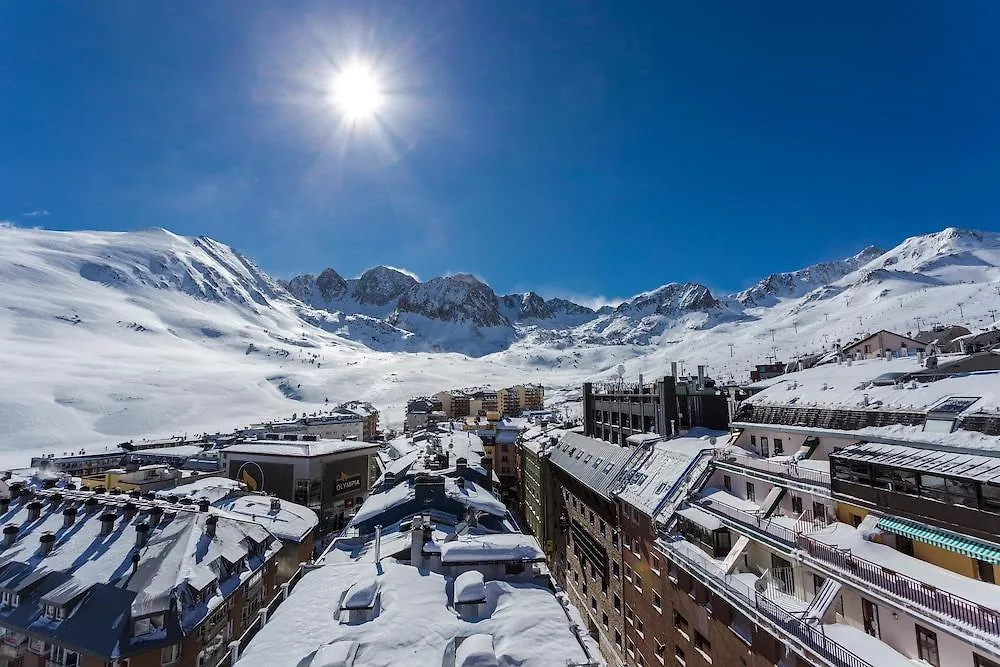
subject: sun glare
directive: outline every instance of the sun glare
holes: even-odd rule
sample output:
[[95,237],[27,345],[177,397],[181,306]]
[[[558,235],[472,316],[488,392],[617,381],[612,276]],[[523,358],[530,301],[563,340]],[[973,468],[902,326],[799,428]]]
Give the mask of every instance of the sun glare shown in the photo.
[[383,97],[379,82],[377,77],[370,67],[356,63],[348,66],[337,73],[333,81],[332,96],[332,102],[347,119],[354,120],[360,120],[371,117],[377,114],[382,105]]

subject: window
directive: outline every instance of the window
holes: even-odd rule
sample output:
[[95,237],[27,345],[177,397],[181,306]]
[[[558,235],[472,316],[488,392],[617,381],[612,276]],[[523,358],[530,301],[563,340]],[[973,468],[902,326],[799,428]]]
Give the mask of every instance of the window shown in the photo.
[[751,434],[750,439],[750,444],[752,448],[756,448],[757,443],[756,440],[756,436]]
[[620,649],[622,644],[621,640],[621,636],[620,631],[616,629],[614,632],[615,642],[616,646]]
[[689,625],[687,619],[675,610],[674,615],[674,626],[685,639],[689,639]]
[[996,662],[983,657],[977,654],[973,654],[974,660],[974,667],[1000,667],[1000,665]]
[[612,540],[613,546],[617,547],[618,545],[618,532],[613,530],[612,533]]
[[660,595],[656,591],[653,594],[653,603],[652,601],[653,606],[658,612],[662,613],[662,600]]
[[936,667],[940,667],[940,662],[937,638],[935,633],[921,626],[915,625],[918,653],[919,658]]
[[133,626],[133,636],[141,636],[158,630],[164,627],[164,618],[163,614],[144,618],[136,619]]
[[980,580],[991,584],[995,583],[995,572],[992,563],[981,560],[976,560],[977,568],[977,573]]
[[59,605],[47,604],[44,607],[44,615],[50,619],[61,620],[65,618],[65,608]]
[[181,644],[173,644],[162,649],[161,654],[161,665],[168,665],[178,660],[181,655]]
[[637,555],[641,555],[640,542],[638,538],[634,538],[632,548],[633,553]]
[[572,506],[575,510],[577,507],[577,501],[575,495],[572,499]]
[[686,665],[685,653],[681,646],[675,646],[675,657],[677,664],[682,665]]
[[666,645],[658,640],[656,640],[655,645],[655,656],[661,663],[664,662],[666,653]]
[[634,617],[632,609],[626,605],[625,610],[625,617],[627,622],[631,624],[634,623]]
[[812,506],[813,515],[814,520],[824,520],[826,514],[825,509],[825,505],[820,502],[813,502],[813,508]]
[[596,611],[597,609],[597,602],[596,597],[592,596],[591,596],[591,606],[592,610]]
[[982,509],[989,512],[1000,513],[1000,486],[985,484],[981,484],[980,487],[982,503],[981,504]]
[[589,511],[589,523],[594,526],[595,520],[595,516],[593,512],[594,511]]
[[783,440],[780,438],[773,438],[773,449],[775,457],[783,454]]
[[642,591],[642,580],[637,571],[634,577],[633,583],[636,589],[640,592]]
[[614,594],[613,601],[613,605],[615,610],[621,613],[621,601],[620,597],[616,594]]
[[732,493],[731,477],[728,475],[724,475],[723,481],[724,483],[724,488],[727,493]]
[[863,516],[856,514],[852,514],[851,517],[852,524],[855,528],[859,527],[863,520]]
[[765,436],[761,436],[760,441],[760,453],[762,457],[766,458],[770,456],[768,438]]
[[79,657],[77,653],[56,645],[50,644],[48,653],[49,657],[47,664],[51,665],[70,666],[75,666],[79,664]]
[[920,496],[929,498],[943,502],[947,502],[947,492],[945,488],[945,479],[939,476],[922,474],[920,476]]
[[624,568],[625,576],[626,580],[631,581],[632,581],[632,577],[633,575],[632,570],[630,567],[626,566]]
[[803,507],[802,498],[799,496],[792,496],[791,501],[792,511],[795,516],[800,516],[803,512]]
[[635,621],[636,630],[641,636],[644,635],[644,624],[641,618],[637,617],[636,616]]
[[606,524],[602,519],[599,525],[600,533],[603,537],[606,533]]
[[602,624],[605,630],[607,630],[609,626],[609,621],[608,616],[606,612],[602,612]]
[[660,561],[658,556],[654,555],[651,558],[651,570],[657,574],[661,573],[660,572]]
[[612,563],[612,568],[613,576],[616,578],[620,578],[620,567],[617,561]]
[[748,501],[755,502],[755,488],[753,483],[747,481],[746,486],[746,498]]
[[896,546],[897,550],[904,554],[911,556],[914,556],[914,551],[913,542],[911,538],[899,535],[895,537]]
[[706,637],[696,630],[695,633],[694,646],[696,650],[700,652],[704,660],[710,664],[712,663],[711,650],[711,644]]

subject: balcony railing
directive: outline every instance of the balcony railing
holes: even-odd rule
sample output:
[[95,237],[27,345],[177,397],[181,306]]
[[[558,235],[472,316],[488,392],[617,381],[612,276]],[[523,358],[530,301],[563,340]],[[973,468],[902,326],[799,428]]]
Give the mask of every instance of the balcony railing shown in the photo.
[[822,625],[810,625],[800,614],[789,611],[734,576],[722,572],[708,563],[707,558],[684,549],[673,548],[671,541],[660,541],[662,547],[697,579],[739,608],[753,612],[765,618],[773,626],[794,638],[804,651],[815,655],[834,667],[874,667],[874,665],[825,635]]
[[797,465],[791,462],[782,462],[759,458],[743,452],[730,451],[718,454],[717,461],[721,463],[729,463],[793,481],[798,481],[827,488],[831,487],[831,475],[827,472]]
[[906,575],[895,572],[878,564],[859,557],[848,552],[822,543],[806,535],[798,535],[797,546],[814,558],[837,568],[850,576],[889,594],[933,613],[974,628],[993,637],[1000,637],[1000,612],[984,607],[960,596],[939,589]]
[[775,522],[772,518],[763,517],[760,513],[748,511],[718,502],[695,500],[693,504],[701,509],[720,517],[730,520],[746,528],[752,532],[763,533],[781,542],[789,548],[794,547],[797,534],[795,530]]

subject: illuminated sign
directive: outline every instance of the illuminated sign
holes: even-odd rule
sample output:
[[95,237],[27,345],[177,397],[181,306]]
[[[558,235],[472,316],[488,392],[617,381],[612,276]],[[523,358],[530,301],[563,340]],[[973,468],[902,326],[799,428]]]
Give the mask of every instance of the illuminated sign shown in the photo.
[[335,493],[341,493],[348,490],[356,488],[361,488],[361,473],[349,473],[345,471],[339,474],[335,481],[334,488]]

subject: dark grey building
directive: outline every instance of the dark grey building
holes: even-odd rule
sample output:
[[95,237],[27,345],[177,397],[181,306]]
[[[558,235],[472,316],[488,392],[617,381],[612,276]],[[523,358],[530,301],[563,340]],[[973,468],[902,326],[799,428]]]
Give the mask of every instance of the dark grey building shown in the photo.
[[585,383],[583,387],[584,419],[585,434],[624,446],[629,436],[646,433],[670,436],[695,427],[723,430],[728,428],[729,418],[727,397],[716,388],[713,380],[704,376],[704,367],[699,367],[699,376],[691,378],[664,377],[650,384],[624,382],[601,384]]

